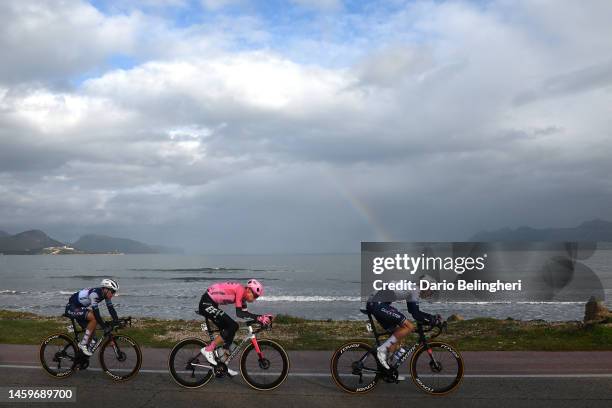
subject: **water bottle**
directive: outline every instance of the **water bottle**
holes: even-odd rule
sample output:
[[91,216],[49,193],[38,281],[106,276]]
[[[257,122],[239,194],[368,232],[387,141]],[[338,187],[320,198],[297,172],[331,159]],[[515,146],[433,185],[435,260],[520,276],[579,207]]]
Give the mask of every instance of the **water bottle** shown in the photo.
[[225,362],[230,355],[236,348],[239,345],[235,342],[231,342],[233,343],[227,349],[223,347],[219,347],[215,349],[215,352],[217,357],[219,361]]
[[401,347],[392,355],[391,360],[391,366],[396,366],[400,361],[406,353],[407,351],[404,347]]

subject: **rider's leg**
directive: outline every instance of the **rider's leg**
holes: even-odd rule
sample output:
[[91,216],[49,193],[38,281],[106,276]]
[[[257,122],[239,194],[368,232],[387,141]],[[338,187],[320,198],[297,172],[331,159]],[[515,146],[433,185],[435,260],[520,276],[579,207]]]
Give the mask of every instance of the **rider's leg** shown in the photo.
[[211,343],[207,346],[205,348],[206,351],[212,351],[224,343],[222,336],[218,335],[217,335]]
[[236,333],[239,328],[238,323],[233,320],[229,315],[224,313],[216,316],[214,322],[220,329],[220,335],[217,335],[213,341],[206,347],[207,351],[212,351],[218,347],[222,345],[228,349],[231,345]]
[[233,342],[235,335],[239,328],[239,324],[232,319],[226,314],[223,318],[224,320],[223,324],[225,328],[221,331],[221,335],[224,340],[223,348],[229,349]]
[[88,349],[87,345],[90,339],[90,337],[95,331],[96,326],[97,322],[94,315],[92,311],[87,311],[85,317],[87,322],[83,336],[78,346],[82,353],[90,357],[93,353]]
[[394,331],[392,336],[395,337],[396,341],[389,345],[388,344],[388,349],[389,353],[394,353],[399,347],[401,343],[401,340],[409,334],[414,330],[414,326],[409,320],[404,320],[404,322]]
[[87,345],[90,339],[90,337],[95,330],[97,323],[97,322],[94,315],[92,311],[87,311],[86,317],[87,323],[83,337],[80,343],[83,345]]
[[373,314],[379,322],[386,330],[390,330],[392,328],[396,328],[391,336],[381,345],[377,349],[377,357],[379,361],[386,369],[390,368],[387,362],[389,355],[396,350],[399,345],[401,339],[407,335],[410,331],[412,326],[407,320],[405,316],[395,308],[389,304],[382,303],[375,306],[373,310]]
[[216,358],[214,352],[215,349],[222,344],[227,344],[231,345],[235,333],[238,328],[238,324],[225,313],[214,305],[208,304],[202,305],[201,303],[200,308],[205,316],[212,320],[220,330],[220,334],[215,337],[212,342],[205,347],[201,349],[201,352],[206,358],[211,365],[217,365]]

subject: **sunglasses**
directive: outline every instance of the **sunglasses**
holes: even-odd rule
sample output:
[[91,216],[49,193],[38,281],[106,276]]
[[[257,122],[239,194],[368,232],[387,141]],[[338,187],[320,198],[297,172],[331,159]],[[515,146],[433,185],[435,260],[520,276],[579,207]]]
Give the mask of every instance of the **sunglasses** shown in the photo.
[[249,289],[250,291],[253,295],[256,300],[259,296],[260,295],[254,292],[256,291],[253,291],[250,287]]

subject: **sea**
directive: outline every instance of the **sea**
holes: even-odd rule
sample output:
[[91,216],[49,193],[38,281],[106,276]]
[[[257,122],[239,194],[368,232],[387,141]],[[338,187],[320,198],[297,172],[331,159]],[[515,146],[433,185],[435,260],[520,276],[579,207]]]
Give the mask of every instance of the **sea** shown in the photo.
[[[259,279],[265,286],[265,295],[248,306],[253,313],[284,314],[312,319],[351,320],[365,319],[359,308],[364,307],[360,290],[360,254],[254,255],[127,255],[0,255],[0,309],[31,312],[44,315],[60,316],[69,297],[79,289],[97,286],[103,278],[112,277],[118,280],[121,289],[113,301],[121,316],[148,317],[168,319],[200,319],[195,313],[200,297],[208,286],[221,281],[246,281],[251,278]],[[474,301],[422,301],[421,309],[447,317],[452,314],[458,314],[466,318],[484,317],[555,321],[583,320],[585,302],[544,302]],[[591,267],[603,276],[606,305],[611,307],[612,269],[610,252],[602,258],[590,259]]]

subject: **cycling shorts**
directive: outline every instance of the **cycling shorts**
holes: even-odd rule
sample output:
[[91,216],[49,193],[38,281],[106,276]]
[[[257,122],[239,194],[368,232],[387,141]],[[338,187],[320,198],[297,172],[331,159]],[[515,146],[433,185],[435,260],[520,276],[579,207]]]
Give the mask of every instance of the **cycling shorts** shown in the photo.
[[373,303],[368,303],[367,308],[386,331],[391,331],[398,327],[402,325],[406,319],[406,316],[399,311],[394,307],[387,303],[383,302],[377,302]]
[[80,326],[85,327],[87,324],[87,319],[86,317],[89,310],[87,307],[80,305],[76,305],[71,303],[67,303],[65,310],[65,315],[75,319],[79,324]]
[[224,347],[228,348],[233,341],[235,334],[239,327],[239,325],[228,315],[223,310],[219,309],[218,304],[213,301],[207,293],[205,293],[201,298],[199,305],[199,310],[200,314],[206,317],[210,320],[220,329],[220,333],[225,342]]

